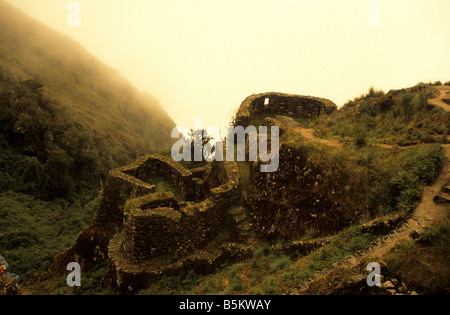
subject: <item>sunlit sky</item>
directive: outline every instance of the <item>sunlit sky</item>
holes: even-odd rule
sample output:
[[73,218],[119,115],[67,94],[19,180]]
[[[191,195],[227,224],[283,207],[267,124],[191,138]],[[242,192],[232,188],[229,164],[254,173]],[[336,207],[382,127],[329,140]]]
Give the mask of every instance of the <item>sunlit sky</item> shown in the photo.
[[[105,63],[116,69],[135,86],[154,95],[178,125],[193,127],[195,117],[202,118],[204,127],[211,125],[225,126],[242,101],[250,94],[272,91],[329,98],[339,106],[367,91],[371,86],[385,90],[408,87],[422,81],[450,81],[450,0],[383,0],[377,1],[355,0],[111,0],[79,0],[81,22],[80,26],[70,26],[67,22],[69,0],[7,0],[29,15],[58,31],[68,35]],[[367,6],[371,2],[378,3],[380,23],[376,26],[376,9]]]

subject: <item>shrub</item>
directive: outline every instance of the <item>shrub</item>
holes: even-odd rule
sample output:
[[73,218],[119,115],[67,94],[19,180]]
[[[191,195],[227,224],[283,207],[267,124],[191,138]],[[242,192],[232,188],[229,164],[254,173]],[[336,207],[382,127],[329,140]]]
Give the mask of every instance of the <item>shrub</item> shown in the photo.
[[291,262],[290,258],[286,256],[282,256],[273,263],[272,264],[270,269],[272,273],[278,270],[283,269],[290,265],[291,263]]
[[435,82],[430,84],[430,85],[435,86],[436,86],[442,85],[442,82],[440,81],[435,81]]
[[263,294],[270,295],[277,295],[281,293],[279,287],[277,278],[274,276],[270,276],[266,278],[261,289],[262,289]]
[[232,279],[229,285],[226,290],[226,292],[230,292],[231,293],[237,291],[241,291],[245,289],[246,289],[246,285],[240,279],[236,278]]
[[410,170],[411,174],[418,177],[418,179],[426,184],[430,184],[435,178],[441,168],[443,164],[444,159],[444,155],[442,146],[438,144],[433,144],[407,150],[405,154],[401,155],[406,168]]
[[254,256],[259,257],[268,256],[270,253],[270,249],[269,245],[266,245],[266,246],[258,248],[254,251]]
[[356,146],[356,147],[360,148],[366,145],[367,145],[367,136],[368,132],[366,127],[362,126],[358,126],[353,129],[352,136],[354,143]]
[[443,294],[447,293],[450,286],[450,270],[448,267],[448,257],[450,257],[450,222],[447,209],[447,217],[439,223],[432,226],[424,231],[417,241],[409,240],[401,243],[388,253],[386,259],[387,271],[390,276],[398,278],[407,283],[409,287],[413,287],[418,291],[425,294]]
[[406,171],[400,170],[394,175],[390,178],[388,185],[389,189],[389,194],[388,198],[389,204],[394,205],[397,207],[400,206],[400,209],[406,210],[410,210],[414,207],[416,202],[420,199],[421,191],[419,182],[417,177]]
[[215,279],[209,279],[204,283],[202,288],[204,293],[213,293],[218,291],[220,287],[214,280]]
[[385,96],[385,95],[384,91],[380,90],[376,90],[374,87],[370,87],[368,92],[365,96],[364,98],[379,97]]
[[372,165],[372,164],[377,157],[377,154],[373,148],[369,148],[369,147],[364,149],[356,151],[356,156],[358,164],[365,166],[369,166]]

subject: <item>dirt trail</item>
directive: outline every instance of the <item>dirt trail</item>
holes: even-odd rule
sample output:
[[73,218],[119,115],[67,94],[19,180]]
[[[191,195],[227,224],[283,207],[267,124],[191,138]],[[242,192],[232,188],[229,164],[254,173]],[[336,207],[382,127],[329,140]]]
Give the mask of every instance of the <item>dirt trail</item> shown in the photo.
[[440,107],[449,112],[450,110],[450,105],[446,103],[442,100],[443,98],[448,99],[450,99],[450,86],[442,85],[440,86],[435,86],[434,88],[438,90],[441,94],[437,97],[432,99],[429,99],[428,102],[429,104],[434,105]]
[[343,142],[339,140],[329,140],[317,137],[314,134],[314,129],[307,129],[300,126],[294,128],[294,130],[295,130],[301,134],[304,138],[317,142],[330,146],[337,147],[339,148],[343,146]]
[[433,198],[439,193],[441,189],[450,179],[450,144],[443,145],[445,157],[444,165],[442,170],[433,184],[425,187],[422,196],[420,203],[414,211],[411,217],[399,228],[381,239],[376,246],[373,247],[366,250],[365,256],[370,257],[379,257],[385,255],[398,241],[410,238],[411,233],[416,232],[420,233],[422,229],[426,228],[438,220],[444,217],[445,213],[443,207],[434,203]]
[[[327,145],[332,147],[341,148],[344,146],[345,142],[341,141],[342,140],[335,139],[327,140],[329,139],[320,138],[314,135],[314,129],[307,129],[300,126],[294,128],[297,132],[305,138],[322,144]],[[375,145],[386,149],[392,149],[396,148],[401,149],[405,149],[419,146],[421,144],[416,144],[403,146],[387,144],[377,143],[373,145]]]

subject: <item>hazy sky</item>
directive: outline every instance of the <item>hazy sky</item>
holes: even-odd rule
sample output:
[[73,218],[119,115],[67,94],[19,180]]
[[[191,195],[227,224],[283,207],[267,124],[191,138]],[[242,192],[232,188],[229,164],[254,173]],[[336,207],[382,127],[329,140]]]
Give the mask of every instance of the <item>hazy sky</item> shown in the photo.
[[[193,127],[195,117],[202,118],[205,125],[225,126],[242,101],[250,94],[272,91],[317,96],[331,99],[339,106],[368,90],[371,86],[385,90],[412,86],[421,81],[450,81],[450,0],[383,0],[377,1],[355,0],[112,0],[7,0],[28,14],[54,29],[69,35],[102,61],[118,70],[139,89],[146,90],[155,95],[177,124]],[[70,12],[66,7],[71,1],[80,4],[81,26],[70,26],[66,21]],[[379,10],[379,25],[377,25],[377,7]],[[372,2],[378,5],[368,6]]]

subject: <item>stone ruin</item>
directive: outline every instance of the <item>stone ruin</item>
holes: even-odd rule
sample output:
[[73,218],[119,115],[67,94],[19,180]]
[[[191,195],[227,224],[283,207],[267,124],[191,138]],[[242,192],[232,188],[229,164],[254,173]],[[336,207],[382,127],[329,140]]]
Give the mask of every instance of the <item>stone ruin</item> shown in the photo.
[[[242,242],[242,235],[247,235],[236,228],[237,223],[246,215],[242,211],[230,212],[229,208],[241,199],[239,171],[235,162],[221,162],[215,161],[199,168],[187,169],[169,157],[158,155],[149,155],[140,158],[132,164],[110,171],[105,184],[98,208],[90,226],[81,232],[74,245],[54,258],[54,270],[63,274],[68,263],[75,261],[80,263],[83,270],[109,259],[109,267],[104,277],[104,286],[111,288],[123,294],[133,294],[144,288],[164,275],[185,274],[191,270],[201,273],[210,272],[217,266],[251,257],[254,248]],[[246,125],[253,116],[263,113],[284,115],[306,118],[316,117],[322,113],[330,113],[336,109],[336,105],[330,101],[318,98],[277,93],[264,93],[247,97],[243,102],[236,116],[235,125]],[[173,186],[178,193],[176,197],[172,191],[156,191],[156,186],[149,181],[154,176],[162,177]],[[227,236],[215,241],[219,234],[224,231]]]
[[253,94],[245,99],[240,106],[235,117],[234,125],[238,125],[247,126],[250,120],[254,117],[260,114],[274,114],[292,117],[310,119],[317,117],[323,113],[330,114],[336,110],[337,106],[331,101],[327,99],[309,96],[287,94],[272,92],[267,93]]
[[[205,166],[189,170],[170,158],[160,155],[148,155],[127,166],[110,171],[104,189],[99,207],[94,216],[92,224],[80,234],[74,246],[54,258],[55,270],[62,272],[68,262],[77,261],[83,265],[96,264],[109,257],[110,267],[105,277],[105,285],[123,293],[135,293],[163,274],[192,268],[192,261],[202,259],[198,253],[227,226],[227,210],[239,197],[239,172],[235,162],[214,162]],[[210,263],[222,263],[250,253],[225,242],[216,248],[215,259],[207,258]],[[172,191],[156,192],[156,186],[147,182],[154,175],[164,178],[180,193],[177,197]],[[166,262],[163,273],[159,264],[156,272],[151,260],[163,257],[170,254],[170,262],[178,260],[176,266]]]
[[176,200],[171,192],[167,192],[161,196],[156,193],[152,193],[129,200],[124,209],[123,218],[123,251],[135,263],[168,253],[175,255],[186,253],[191,249],[200,248],[222,228],[224,208],[238,198],[239,173],[234,163],[215,163],[210,166],[190,170],[186,169],[171,159],[160,156],[149,156],[141,163],[125,167],[121,171],[136,178],[145,178],[154,174],[162,174],[174,184],[181,192],[183,196],[182,201]]

